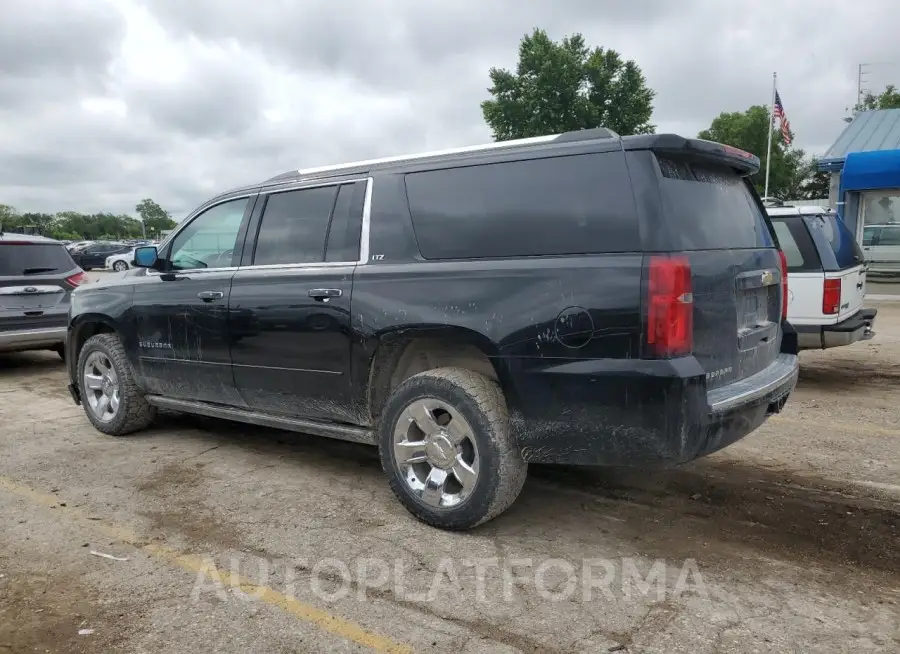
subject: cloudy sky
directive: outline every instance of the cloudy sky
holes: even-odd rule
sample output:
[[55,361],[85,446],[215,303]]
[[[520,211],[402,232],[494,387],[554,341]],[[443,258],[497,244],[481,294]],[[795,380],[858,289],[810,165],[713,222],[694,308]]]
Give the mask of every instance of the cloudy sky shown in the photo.
[[300,167],[490,141],[478,104],[486,98],[490,66],[514,67],[519,38],[537,25],[557,39],[580,30],[590,44],[610,47],[637,61],[657,94],[653,119],[659,130],[693,136],[722,111],[742,110],[754,103],[769,103],[772,71],[779,72],[779,89],[799,147],[822,153],[839,134],[847,106],[855,103],[857,65],[862,62],[898,62],[869,69],[868,82],[873,87],[900,81],[900,4],[894,0],[757,0],[749,4],[732,0],[0,0],[0,201],[25,212],[66,210],[132,212],[140,198],[153,197],[178,218],[214,192]]

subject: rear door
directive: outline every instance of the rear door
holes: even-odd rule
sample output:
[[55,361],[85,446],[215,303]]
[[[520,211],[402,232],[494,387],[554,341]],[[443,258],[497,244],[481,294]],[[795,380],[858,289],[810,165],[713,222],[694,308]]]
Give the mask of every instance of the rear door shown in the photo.
[[81,280],[73,279],[80,271],[62,244],[22,241],[0,240],[0,330],[5,331],[66,326],[70,293]]
[[655,173],[657,205],[642,197],[642,188],[636,186],[636,198],[643,207],[642,238],[646,250],[679,254],[690,260],[693,300],[693,354],[706,371],[708,389],[737,381],[761,371],[773,362],[780,352],[782,329],[781,263],[774,236],[762,205],[748,180],[727,161],[695,151],[683,153],[677,150],[663,153],[635,152],[636,158],[645,157]]
[[863,306],[866,289],[866,269],[864,253],[847,227],[836,215],[830,214],[806,215],[803,219],[818,250],[822,263],[825,280],[840,280],[840,295],[836,302],[838,306],[838,313],[828,315],[829,319],[835,323],[843,321],[857,313]]
[[353,423],[360,419],[348,402],[351,393],[350,358],[353,332],[350,312],[353,274],[358,262],[366,180],[352,180],[341,183],[295,188],[274,189],[261,195],[251,230],[257,237],[245,247],[243,264],[234,276],[229,305],[232,362],[236,387],[250,408],[269,413]]

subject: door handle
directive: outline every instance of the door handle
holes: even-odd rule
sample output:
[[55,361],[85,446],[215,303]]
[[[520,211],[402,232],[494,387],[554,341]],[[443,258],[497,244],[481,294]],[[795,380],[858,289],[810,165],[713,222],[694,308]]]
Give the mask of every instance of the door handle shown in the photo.
[[197,294],[197,297],[206,302],[210,302],[224,297],[224,292],[218,291],[202,291]]
[[308,291],[308,296],[315,299],[324,301],[335,297],[339,297],[343,294],[341,289],[312,289]]

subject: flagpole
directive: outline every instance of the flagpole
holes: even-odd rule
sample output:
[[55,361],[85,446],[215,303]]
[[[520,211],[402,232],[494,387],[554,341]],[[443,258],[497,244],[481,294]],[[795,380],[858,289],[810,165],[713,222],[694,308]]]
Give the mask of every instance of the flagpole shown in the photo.
[[770,113],[768,125],[768,134],[767,147],[766,164],[764,197],[768,197],[769,186],[770,166],[772,143],[772,134],[774,122],[774,110],[776,91],[776,85],[777,73],[773,72],[773,82],[770,107]]

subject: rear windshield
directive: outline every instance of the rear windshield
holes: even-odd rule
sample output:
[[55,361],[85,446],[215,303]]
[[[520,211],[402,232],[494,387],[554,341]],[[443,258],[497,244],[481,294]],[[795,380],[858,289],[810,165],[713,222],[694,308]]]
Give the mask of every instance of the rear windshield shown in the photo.
[[861,265],[864,261],[864,254],[848,227],[834,214],[805,215],[803,218],[822,256],[823,267],[827,271],[842,270]]
[[766,218],[748,181],[729,167],[668,156],[656,155],[662,175],[659,185],[666,214],[667,226],[677,250],[732,249],[774,247],[775,243]]
[[77,267],[68,252],[62,244],[49,243],[35,244],[13,244],[0,242],[0,277],[29,275],[34,274],[50,274],[62,272],[69,272]]

